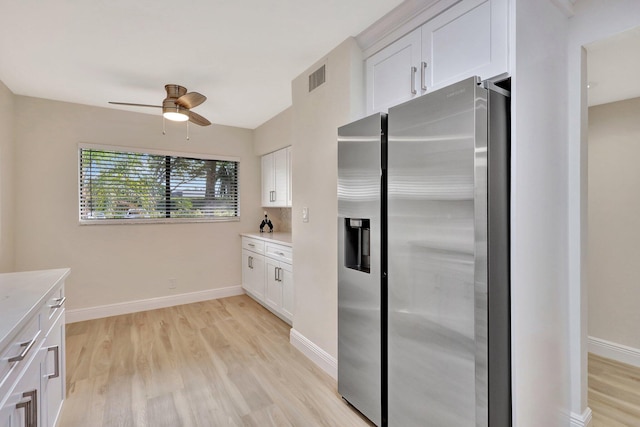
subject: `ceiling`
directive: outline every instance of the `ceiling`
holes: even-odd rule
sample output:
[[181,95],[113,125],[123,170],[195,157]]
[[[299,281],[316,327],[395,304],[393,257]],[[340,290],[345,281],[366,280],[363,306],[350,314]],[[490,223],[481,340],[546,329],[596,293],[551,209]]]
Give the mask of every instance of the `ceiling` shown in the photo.
[[640,97],[640,27],[639,27],[603,40],[592,43],[585,47],[587,51],[587,76],[589,84],[588,95],[588,102],[589,106],[613,102],[631,98]]
[[165,96],[164,84],[179,84],[208,96],[208,100],[193,110],[215,123],[253,129],[291,105],[291,81],[348,37],[356,35],[400,4],[403,0],[190,0],[178,2],[165,0],[95,0],[91,1],[57,0],[0,0],[0,80],[15,94],[160,115],[157,109],[110,106],[107,101],[116,101],[159,105]]

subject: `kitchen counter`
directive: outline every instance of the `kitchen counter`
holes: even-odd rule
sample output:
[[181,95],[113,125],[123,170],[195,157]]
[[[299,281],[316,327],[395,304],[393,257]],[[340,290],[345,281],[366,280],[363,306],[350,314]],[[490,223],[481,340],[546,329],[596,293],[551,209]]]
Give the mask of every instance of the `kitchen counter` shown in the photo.
[[247,233],[241,233],[241,236],[243,236],[262,240],[267,242],[271,242],[288,246],[292,248],[292,236],[290,232],[253,232]]
[[42,306],[53,289],[71,273],[69,268],[0,274],[0,349],[5,348],[15,333],[19,332],[24,325]]

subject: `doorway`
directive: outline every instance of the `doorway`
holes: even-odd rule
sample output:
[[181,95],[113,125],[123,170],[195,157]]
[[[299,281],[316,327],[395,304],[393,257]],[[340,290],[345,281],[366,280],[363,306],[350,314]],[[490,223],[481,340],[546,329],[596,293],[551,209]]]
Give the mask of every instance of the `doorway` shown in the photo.
[[637,331],[640,315],[637,304],[640,299],[640,287],[636,284],[640,276],[640,191],[635,190],[640,186],[640,58],[640,27],[583,46],[587,53],[588,112],[587,179],[587,250],[585,271],[588,278],[587,330],[589,405],[593,412],[594,427],[623,424],[628,425],[640,425],[640,388],[635,385],[640,379],[640,335]]

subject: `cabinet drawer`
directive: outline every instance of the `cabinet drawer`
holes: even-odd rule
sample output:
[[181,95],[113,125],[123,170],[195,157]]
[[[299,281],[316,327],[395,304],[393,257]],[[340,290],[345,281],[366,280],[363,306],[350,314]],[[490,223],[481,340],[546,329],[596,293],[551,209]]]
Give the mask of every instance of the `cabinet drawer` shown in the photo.
[[37,347],[41,345],[41,318],[38,312],[27,325],[20,330],[7,347],[1,350],[0,359],[0,390],[4,390],[5,386],[13,382],[18,374],[22,369],[22,367],[38,349]]
[[269,243],[266,243],[265,248],[266,252],[266,256],[290,264],[292,263],[292,248],[286,246]]
[[60,314],[64,309],[65,300],[64,286],[61,286],[48,296],[41,310],[41,314],[42,330],[47,334]]
[[264,241],[247,237],[242,237],[242,248],[259,254],[265,254],[265,245]]

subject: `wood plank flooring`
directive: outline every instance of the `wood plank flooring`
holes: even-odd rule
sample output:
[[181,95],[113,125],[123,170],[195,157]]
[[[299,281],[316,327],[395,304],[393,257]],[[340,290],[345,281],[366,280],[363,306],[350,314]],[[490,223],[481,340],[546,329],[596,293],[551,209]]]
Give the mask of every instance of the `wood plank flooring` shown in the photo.
[[588,360],[588,404],[593,413],[593,427],[605,427],[640,426],[640,368],[624,364],[589,353]]
[[289,344],[289,327],[246,295],[71,324],[66,327],[67,360],[67,398],[62,411],[60,427],[163,426],[171,427],[186,426],[305,426],[341,426],[366,427],[372,425],[343,401],[337,393],[336,382]]

